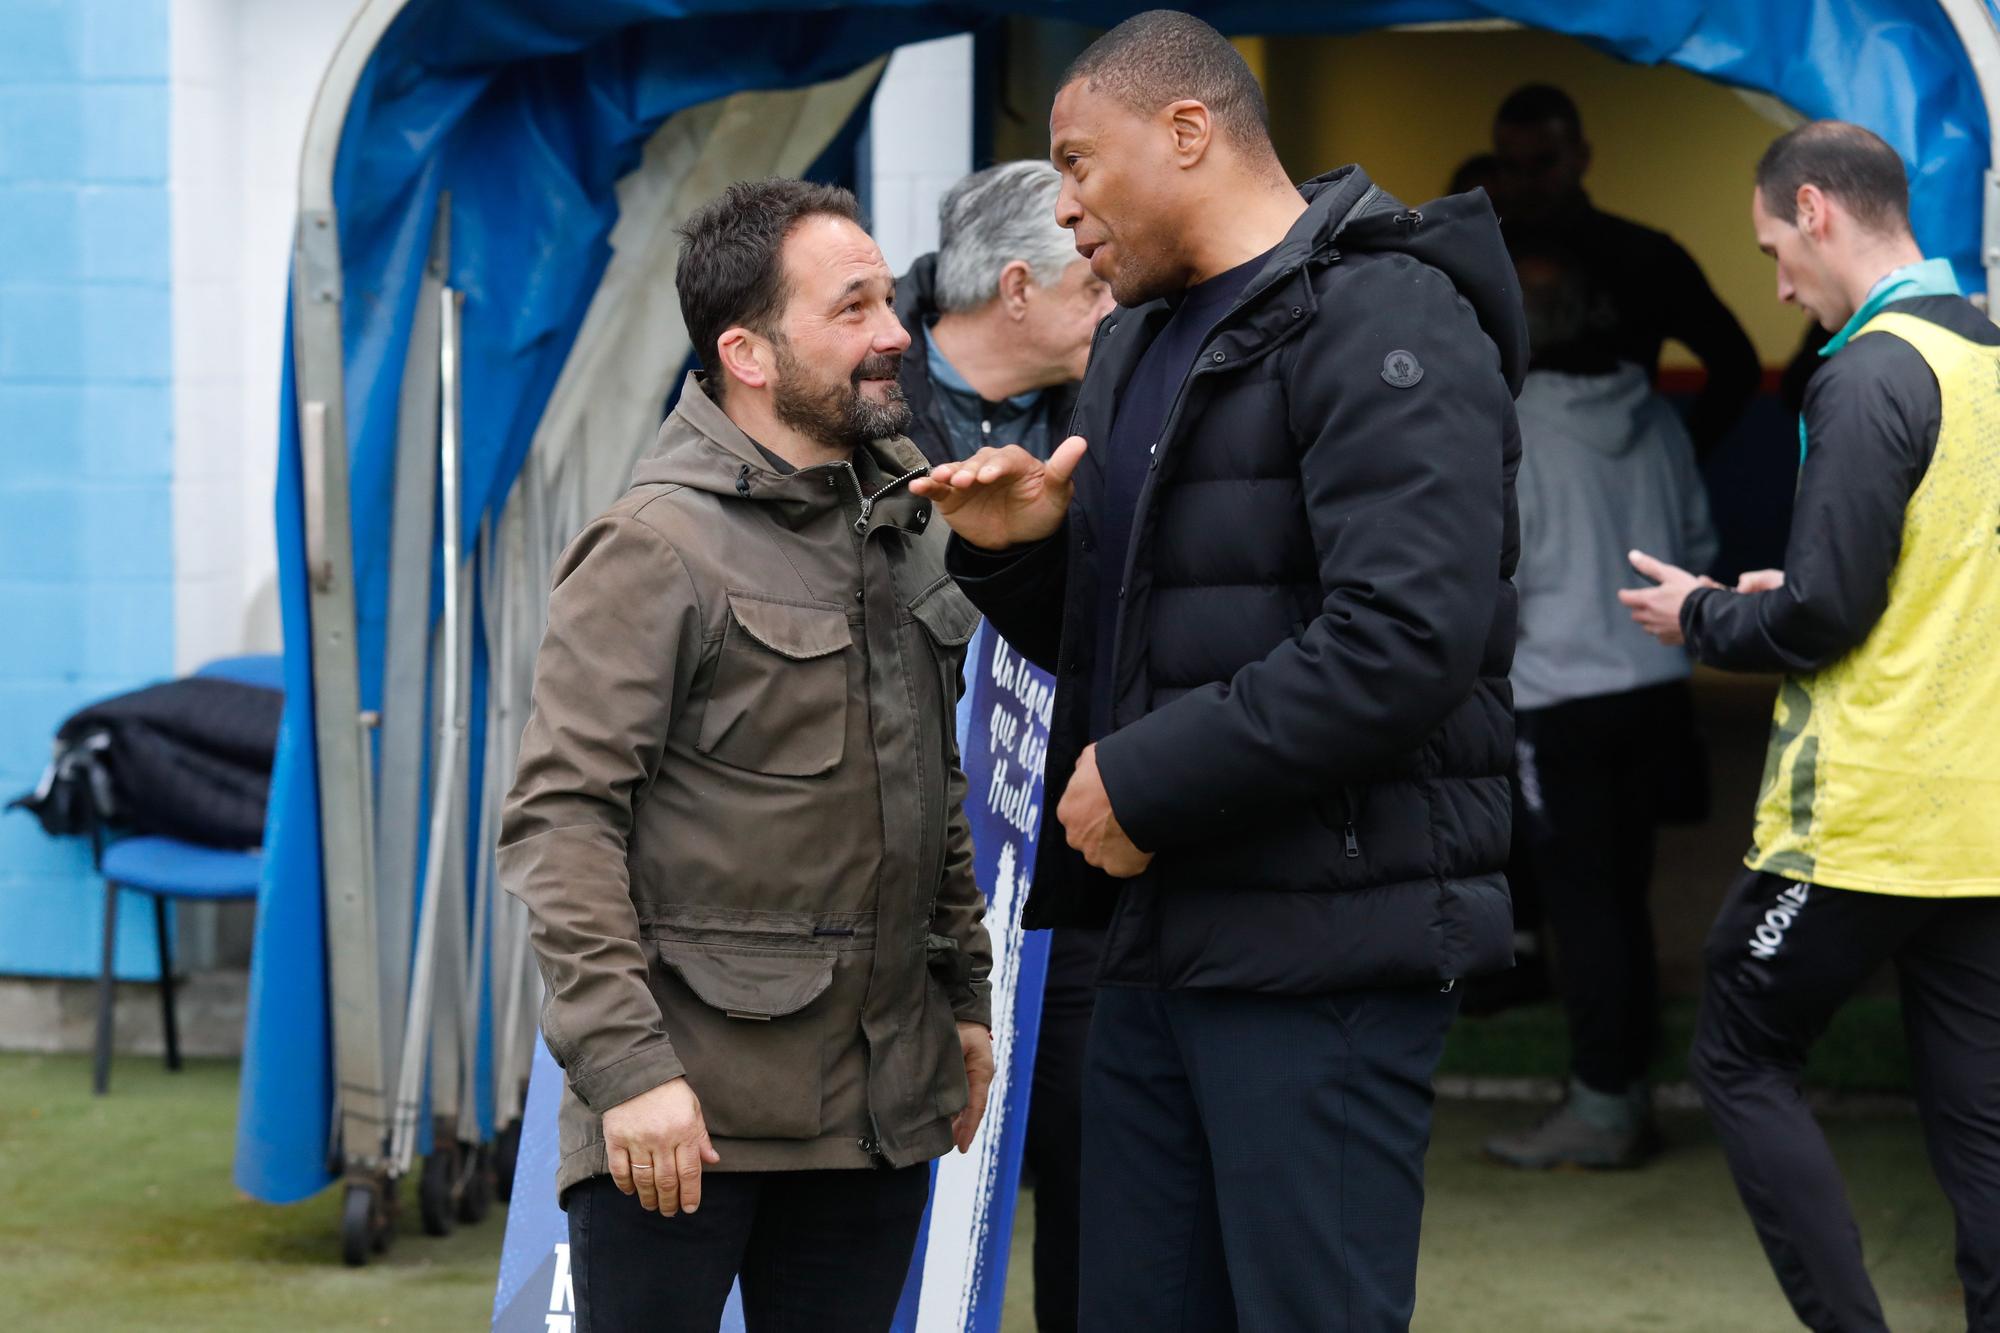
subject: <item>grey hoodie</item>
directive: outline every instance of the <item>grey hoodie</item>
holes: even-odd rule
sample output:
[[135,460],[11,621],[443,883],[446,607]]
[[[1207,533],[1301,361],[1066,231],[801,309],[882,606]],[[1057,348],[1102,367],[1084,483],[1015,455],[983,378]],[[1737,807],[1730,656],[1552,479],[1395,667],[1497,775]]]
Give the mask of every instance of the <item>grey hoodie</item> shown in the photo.
[[1705,572],[1718,554],[1707,501],[1688,435],[1673,408],[1652,391],[1648,378],[1637,366],[1623,365],[1610,374],[1590,376],[1532,370],[1517,399],[1523,458],[1517,483],[1523,548],[1515,580],[1520,597],[1519,640],[1511,676],[1517,708],[1543,708],[1569,700],[1624,692],[1688,676],[1691,667],[1685,649],[1664,646],[1635,626],[1615,594],[1619,589],[1651,586],[1629,564],[1626,553],[1637,548],[1697,573]]

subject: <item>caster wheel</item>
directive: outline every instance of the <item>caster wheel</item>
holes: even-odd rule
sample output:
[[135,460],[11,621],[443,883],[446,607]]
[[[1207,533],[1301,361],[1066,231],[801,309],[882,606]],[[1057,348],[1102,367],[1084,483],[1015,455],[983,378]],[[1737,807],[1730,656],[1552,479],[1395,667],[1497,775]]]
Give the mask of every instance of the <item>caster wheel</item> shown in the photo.
[[348,1184],[343,1202],[341,1226],[341,1245],[343,1262],[350,1267],[363,1267],[372,1253],[379,1252],[375,1219],[376,1212],[373,1191],[362,1185]]
[[461,1145],[461,1161],[467,1165],[458,1198],[458,1221],[471,1226],[483,1221],[491,1209],[496,1191],[491,1145]]
[[521,1122],[516,1120],[505,1128],[497,1138],[494,1148],[494,1161],[496,1180],[496,1197],[503,1203],[511,1203],[521,1136]]
[[423,1229],[426,1234],[438,1237],[449,1235],[454,1227],[457,1212],[454,1191],[458,1153],[456,1144],[440,1142],[429,1157],[425,1158],[419,1182],[419,1205]]

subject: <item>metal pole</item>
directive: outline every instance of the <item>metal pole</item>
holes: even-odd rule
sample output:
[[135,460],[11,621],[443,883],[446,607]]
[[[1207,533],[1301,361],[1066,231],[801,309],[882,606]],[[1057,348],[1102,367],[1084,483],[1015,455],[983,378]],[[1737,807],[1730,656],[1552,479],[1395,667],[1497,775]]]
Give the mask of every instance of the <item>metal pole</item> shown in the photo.
[[1986,294],[1989,317],[2000,315],[2000,169],[2000,107],[2000,28],[1984,0],[1938,0],[1956,31],[1979,86],[1989,122],[1989,164],[1984,176],[1981,262],[1986,272]]
[[440,195],[427,267],[413,315],[399,403],[379,761],[377,891],[385,1040],[389,1068],[398,1069],[410,972],[430,704],[428,683],[438,467],[440,331],[439,293],[449,274],[450,201],[448,193]]
[[444,569],[444,605],[438,671],[443,693],[438,720],[438,760],[433,770],[431,822],[395,1104],[391,1155],[398,1171],[407,1171],[414,1156],[433,1010],[440,913],[447,890],[454,818],[463,785],[464,699],[460,676],[460,621],[462,542],[459,369],[459,293],[448,287],[440,289],[440,463]]
[[310,116],[301,158],[299,213],[293,261],[292,317],[294,376],[307,530],[307,555],[321,854],[338,1115],[335,1128],[347,1175],[373,1177],[383,1168],[386,1087],[371,860],[365,843],[372,782],[359,697],[342,332],[342,271],[333,196],[333,168],[352,96],[371,53],[407,0],[368,0],[357,13],[323,78]]

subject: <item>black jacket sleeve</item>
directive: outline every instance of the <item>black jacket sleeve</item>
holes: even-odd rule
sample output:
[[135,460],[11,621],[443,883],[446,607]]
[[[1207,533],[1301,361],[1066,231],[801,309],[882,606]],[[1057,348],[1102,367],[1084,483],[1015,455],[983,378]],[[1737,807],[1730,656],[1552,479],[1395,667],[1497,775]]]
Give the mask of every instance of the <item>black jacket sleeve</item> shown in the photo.
[[1052,536],[1038,543],[1004,552],[989,552],[973,546],[953,534],[947,549],[946,566],[968,597],[1016,650],[1041,669],[1055,674],[1061,645],[1068,557],[1069,522]]
[[1660,271],[1655,277],[1665,298],[1665,334],[1683,343],[1703,363],[1707,381],[1690,408],[1688,426],[1698,456],[1707,454],[1741,417],[1761,385],[1762,367],[1758,352],[1734,316],[1715,294],[1696,262],[1677,243],[1667,240],[1659,257]]
[[1864,641],[1887,605],[1889,579],[1900,555],[1905,510],[1930,463],[1940,422],[1940,395],[1935,376],[1913,347],[1892,335],[1878,333],[1859,338],[1826,363],[1810,382],[1803,411],[1809,448],[1802,466],[1785,559],[1785,586],[1768,593],[1744,595],[1714,589],[1695,592],[1682,607],[1682,626],[1690,649],[1699,661],[1718,668],[1743,671],[1808,672],[1822,669]]
[[[1134,843],[1146,851],[1213,838],[1278,803],[1299,803],[1338,783],[1364,777],[1420,743],[1471,691],[1501,598],[1505,521],[1504,452],[1514,410],[1495,347],[1445,275],[1403,255],[1360,263],[1339,277],[1337,293],[1285,350],[1289,429],[1299,443],[1304,505],[1318,555],[1322,605],[1304,631],[1235,675],[1182,696],[1099,742],[1097,759],[1115,814]],[[1385,360],[1397,350],[1412,353],[1425,373],[1407,388],[1384,378]]]

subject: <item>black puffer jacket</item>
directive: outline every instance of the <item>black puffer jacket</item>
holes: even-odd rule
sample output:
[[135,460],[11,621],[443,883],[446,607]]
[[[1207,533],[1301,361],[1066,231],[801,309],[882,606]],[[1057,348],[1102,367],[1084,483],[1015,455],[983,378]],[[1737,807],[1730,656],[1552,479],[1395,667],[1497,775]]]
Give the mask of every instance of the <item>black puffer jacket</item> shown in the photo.
[[[1520,449],[1512,399],[1526,365],[1525,331],[1512,269],[1486,196],[1475,193],[1408,210],[1349,166],[1302,186],[1310,207],[1207,340],[1164,428],[1137,512],[1123,587],[1116,655],[1115,731],[1099,745],[1099,766],[1122,826],[1157,859],[1144,877],[1120,886],[1069,850],[1053,812],[1085,743],[1098,595],[1089,559],[1101,484],[1087,457],[1065,532],[1037,546],[995,557],[953,542],[952,569],[1007,639],[1060,679],[1046,779],[1049,800],[1026,919],[1034,927],[1110,921],[1106,983],[1298,993],[1456,979],[1507,966],[1512,932],[1507,888],[1512,722],[1508,676],[1516,625],[1514,476]],[[1100,330],[1071,431],[1107,442],[1120,388],[1170,312],[1165,301],[1114,313]]]

